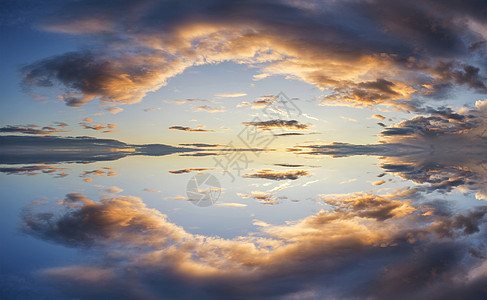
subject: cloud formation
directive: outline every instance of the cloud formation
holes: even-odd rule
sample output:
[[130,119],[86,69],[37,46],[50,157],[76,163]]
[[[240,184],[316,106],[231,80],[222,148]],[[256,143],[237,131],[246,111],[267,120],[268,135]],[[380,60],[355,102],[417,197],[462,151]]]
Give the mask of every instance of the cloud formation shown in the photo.
[[263,96],[258,99],[251,102],[244,101],[241,103],[236,106],[238,107],[243,107],[248,106],[252,109],[260,109],[273,105],[278,101],[278,97],[274,95],[266,95],[268,96]]
[[[229,299],[239,297],[256,299],[292,297],[349,299],[358,298],[390,299],[399,295],[400,299],[417,298],[472,299],[484,294],[487,277],[485,270],[485,251],[477,246],[485,229],[487,207],[481,206],[466,212],[448,210],[435,203],[413,205],[414,190],[402,190],[388,195],[359,194],[322,196],[323,200],[331,209],[279,226],[255,219],[256,233],[231,239],[193,234],[170,222],[166,215],[154,209],[147,208],[140,198],[123,196],[103,198],[99,201],[94,201],[79,193],[68,193],[55,212],[45,212],[42,206],[29,206],[22,211],[22,231],[30,235],[54,243],[88,250],[99,256],[99,260],[94,257],[90,263],[44,269],[39,274],[68,296],[83,299],[113,298],[126,299],[139,298],[143,299],[160,298],[189,299],[197,295],[202,299]],[[361,280],[349,280],[358,276]]]
[[34,166],[11,167],[4,167],[0,168],[0,172],[4,173],[8,175],[25,175],[32,176],[42,174],[48,174],[54,176],[52,177],[61,178],[69,175],[62,171],[67,169],[48,165],[32,165]]
[[[0,128],[0,133],[20,133],[24,134],[43,135],[49,135],[55,133],[66,132],[68,131],[64,130],[50,126],[46,126],[42,127],[38,125],[30,124],[28,125],[9,125]],[[63,128],[68,125],[64,123],[60,123],[60,125],[56,125]]]
[[[279,74],[301,80],[326,90],[321,102],[360,106],[383,104],[405,109],[416,109],[418,103],[443,97],[453,91],[464,88],[479,93],[487,93],[485,67],[485,8],[482,1],[410,1],[407,5],[400,1],[375,0],[371,1],[327,1],[306,3],[302,1],[251,1],[244,4],[219,0],[207,2],[192,1],[188,4],[160,1],[145,1],[141,3],[109,2],[102,4],[86,0],[64,5],[42,23],[45,30],[86,37],[98,46],[87,50],[62,54],[35,62],[22,68],[24,88],[44,88],[63,87],[62,97],[68,106],[80,106],[96,98],[111,103],[137,103],[149,92],[154,91],[165,85],[168,79],[193,66],[231,61],[258,67],[257,79]],[[244,97],[245,93],[217,94],[221,97]]]
[[[381,133],[382,140],[380,144],[358,145],[337,142],[326,145],[306,145],[293,148],[288,150],[302,154],[313,155],[330,155],[334,157],[345,157],[355,155],[372,155],[379,156],[381,161],[380,166],[387,172],[418,184],[423,185],[422,190],[426,192],[449,192],[455,189],[464,192],[474,192],[477,198],[487,200],[487,162],[486,158],[487,140],[487,101],[476,101],[476,106],[471,108],[463,107],[456,111],[451,108],[445,107],[434,109],[428,107],[424,109],[424,115],[417,116],[400,122],[384,129]],[[384,184],[383,179],[372,184]]]
[[203,111],[211,113],[222,112],[226,111],[224,109],[220,107],[220,108],[213,107],[206,105],[202,105],[204,106],[199,106],[195,108],[195,111]]
[[111,124],[109,123],[105,125],[101,124],[93,124],[94,121],[90,118],[84,118],[82,122],[80,122],[80,125],[85,129],[89,129],[97,131],[102,131],[102,133],[110,133],[114,131],[112,129],[116,128],[119,125],[117,124]]
[[110,107],[105,109],[112,114],[117,114],[123,111],[125,109],[118,107]]

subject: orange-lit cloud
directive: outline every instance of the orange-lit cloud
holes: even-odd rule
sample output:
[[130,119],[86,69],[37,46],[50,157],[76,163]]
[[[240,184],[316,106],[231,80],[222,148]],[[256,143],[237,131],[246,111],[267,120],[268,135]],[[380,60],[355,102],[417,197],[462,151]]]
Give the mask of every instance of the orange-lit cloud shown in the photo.
[[[156,210],[148,208],[139,198],[117,196],[94,201],[79,193],[68,193],[56,213],[45,214],[42,206],[27,207],[22,213],[22,230],[27,234],[62,245],[90,249],[106,258],[96,262],[46,269],[40,273],[67,293],[85,299],[94,293],[105,297],[122,292],[130,298],[139,293],[142,284],[144,294],[153,298],[167,296],[167,286],[172,286],[178,293],[189,290],[205,293],[210,298],[220,297],[231,298],[237,295],[255,299],[265,291],[265,295],[278,297],[313,291],[323,295],[339,295],[340,299],[362,296],[388,299],[393,295],[445,296],[444,283],[446,278],[450,288],[460,295],[477,291],[475,281],[487,282],[487,274],[479,273],[474,280],[453,280],[460,275],[465,278],[485,262],[478,250],[466,254],[486,222],[487,206],[479,207],[469,212],[461,213],[447,210],[434,204],[414,206],[411,200],[416,196],[414,190],[404,190],[381,196],[370,194],[323,195],[322,200],[331,207],[330,211],[323,210],[302,219],[278,225],[255,219],[253,224],[258,227],[258,232],[230,239],[193,234],[168,221],[167,216]],[[210,283],[217,283],[218,290],[208,291],[205,287]],[[282,290],[282,282],[290,278],[288,288]],[[365,280],[358,281],[348,279],[358,274]],[[338,289],[331,283],[344,278]],[[428,290],[423,289],[425,280],[430,284]],[[376,289],[381,286],[388,286],[388,290]],[[409,278],[405,282],[396,278]]]
[[[258,2],[247,3],[244,8],[234,3],[221,4],[228,7],[224,12],[216,12],[210,4],[195,3],[193,8],[161,2],[148,3],[145,9],[135,5],[123,6],[124,13],[132,18],[120,18],[115,8],[94,13],[96,5],[92,3],[66,5],[60,12],[45,22],[44,29],[89,37],[102,44],[101,50],[74,52],[43,59],[22,68],[24,87],[50,88],[58,84],[62,85],[68,90],[61,95],[68,106],[79,106],[95,99],[115,103],[137,103],[149,92],[157,90],[166,84],[168,79],[181,73],[189,67],[230,61],[259,67],[255,80],[278,75],[301,80],[323,89],[322,104],[369,106],[380,104],[390,105],[403,109],[416,109],[419,101],[442,97],[459,86],[481,93],[487,93],[484,75],[478,62],[485,58],[484,43],[484,32],[478,32],[483,20],[473,2],[460,5],[452,0],[447,2],[413,1],[407,9],[398,1],[375,0],[371,1],[332,2],[314,3],[312,11],[301,1],[277,1],[269,5]],[[242,97],[246,92],[216,94],[219,97]],[[152,13],[171,13],[175,18],[152,18]]]

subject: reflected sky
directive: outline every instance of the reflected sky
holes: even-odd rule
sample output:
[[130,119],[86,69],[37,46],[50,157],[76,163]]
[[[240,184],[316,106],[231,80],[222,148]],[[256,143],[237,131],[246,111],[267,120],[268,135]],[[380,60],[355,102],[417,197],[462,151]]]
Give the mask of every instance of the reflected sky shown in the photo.
[[0,299],[443,299],[487,299],[487,80],[486,67],[487,39],[487,5],[481,1],[319,1],[79,1],[6,1],[0,4],[1,97],[0,142],[0,239]]

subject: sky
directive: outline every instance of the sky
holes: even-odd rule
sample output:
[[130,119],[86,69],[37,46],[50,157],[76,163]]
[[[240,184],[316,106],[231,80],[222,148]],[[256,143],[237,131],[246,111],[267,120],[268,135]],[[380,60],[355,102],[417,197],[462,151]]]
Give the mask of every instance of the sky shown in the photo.
[[[421,1],[371,0],[232,0],[184,1],[2,0],[0,6],[0,162],[2,220],[1,238],[10,241],[10,247],[2,249],[0,298],[11,299],[265,299],[478,299],[486,297],[487,270],[485,236],[487,216],[487,3],[483,0],[425,0]],[[34,255],[27,252],[32,246],[39,249]]]

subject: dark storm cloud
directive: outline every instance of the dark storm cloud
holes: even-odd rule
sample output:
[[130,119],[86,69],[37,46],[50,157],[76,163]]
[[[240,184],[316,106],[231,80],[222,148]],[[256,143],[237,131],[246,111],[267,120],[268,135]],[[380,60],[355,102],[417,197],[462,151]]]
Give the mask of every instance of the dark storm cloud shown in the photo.
[[306,124],[303,124],[296,120],[285,120],[277,119],[275,120],[261,121],[243,122],[244,126],[248,126],[255,127],[262,130],[271,130],[276,128],[291,129],[305,130],[309,128],[310,125]]
[[[284,75],[303,80],[322,88],[330,88],[331,92],[323,98],[323,103],[332,102],[360,106],[383,104],[409,109],[416,109],[419,100],[424,101],[463,86],[479,93],[487,93],[483,66],[477,62],[485,61],[485,52],[476,50],[487,40],[481,29],[485,24],[485,4],[479,0],[461,1],[410,1],[406,3],[396,0],[302,2],[304,1],[248,1],[244,2],[216,0],[208,1],[107,1],[101,2],[87,0],[67,3],[43,22],[43,28],[52,31],[84,36],[97,46],[91,50],[64,54],[38,61],[23,68],[24,86],[29,87],[51,87],[60,85],[68,89],[62,94],[67,105],[78,106],[97,98],[108,102],[131,103],[140,101],[147,92],[156,90],[165,84],[167,79],[180,73],[190,66],[230,61],[255,65],[264,62],[269,63],[260,66],[258,79],[273,75]],[[268,105],[268,100],[248,105]]]
[[[68,193],[54,211],[45,211],[42,206],[29,206],[22,211],[22,231],[32,236],[58,244],[87,250],[94,254],[89,263],[45,269],[38,274],[67,295],[80,299],[103,299],[115,297],[119,299],[153,299],[157,298],[192,299],[197,295],[201,299],[268,299],[290,297],[321,299],[331,298],[336,299],[370,298],[377,299],[464,299],[485,294],[486,275],[484,271],[485,261],[481,255],[472,255],[470,249],[482,252],[479,247],[485,228],[487,207],[483,206],[463,213],[454,210],[437,215],[433,202],[424,207],[412,205],[413,190],[404,190],[395,194],[377,195],[361,193],[323,198],[332,210],[327,212],[323,211],[297,221],[275,226],[255,219],[254,225],[258,227],[258,237],[252,234],[232,239],[191,234],[168,220],[167,216],[146,206],[140,198],[117,196],[94,201],[79,193]],[[254,197],[264,197],[264,193],[253,192]],[[430,214],[423,214],[424,210],[429,208]]]

